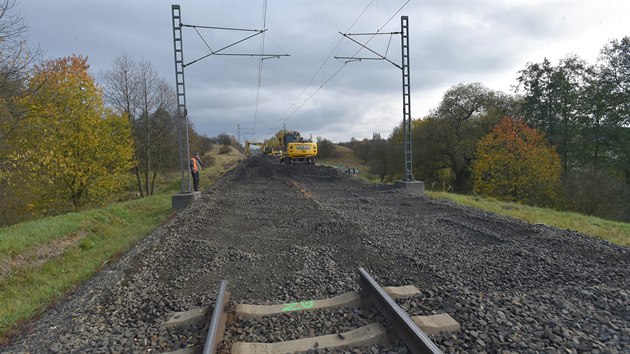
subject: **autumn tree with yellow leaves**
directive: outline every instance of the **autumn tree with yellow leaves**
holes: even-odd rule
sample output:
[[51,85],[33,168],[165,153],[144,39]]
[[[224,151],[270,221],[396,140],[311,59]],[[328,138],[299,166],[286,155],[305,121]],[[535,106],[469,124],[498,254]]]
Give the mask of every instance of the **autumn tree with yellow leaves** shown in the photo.
[[561,172],[560,159],[555,149],[547,145],[544,135],[529,127],[523,120],[505,117],[478,143],[473,170],[474,193],[494,197],[502,200],[515,201],[539,205],[549,205],[553,203],[556,197],[555,191],[558,185]]
[[35,69],[27,82],[30,87],[37,88],[34,93],[25,97],[21,103],[27,115],[15,131],[16,150],[12,157],[20,167],[19,174],[14,175],[13,184],[20,186],[31,196],[31,207],[41,212],[61,211],[70,207],[79,208],[91,201],[106,201],[108,196],[124,188],[130,170],[133,165],[131,132],[129,120],[105,108],[101,91],[88,71],[89,67],[86,57],[75,55],[46,62]]

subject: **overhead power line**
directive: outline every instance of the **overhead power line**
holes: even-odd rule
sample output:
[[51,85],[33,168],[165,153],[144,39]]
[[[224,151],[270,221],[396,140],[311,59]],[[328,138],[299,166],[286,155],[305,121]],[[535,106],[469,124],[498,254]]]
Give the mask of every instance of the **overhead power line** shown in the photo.
[[[294,110],[286,116],[283,122],[285,122],[289,119],[296,113],[311,99],[329,82],[351,61],[345,61],[332,75],[322,82],[323,83]],[[376,33],[372,33],[358,34],[361,35],[372,35],[364,44],[360,44],[361,46],[351,57],[355,57],[362,49],[367,48],[366,46],[376,35],[380,34],[381,30],[387,26],[391,21],[411,0],[406,0],[398,10],[392,14],[386,22],[378,29]],[[312,82],[319,72],[325,65],[334,51],[340,46],[344,37],[341,37],[324,61],[318,70],[311,79],[298,98],[302,95]],[[350,27],[346,31],[346,35],[354,25],[374,2],[374,0],[372,0],[355,20]],[[391,33],[382,33],[386,35]],[[382,58],[375,58],[380,60]],[[388,48],[389,50],[389,43]]]
[[[182,192],[186,191],[186,179],[189,193],[190,191],[190,174],[187,166],[190,156],[188,129],[188,115],[186,106],[185,83],[185,68],[210,56],[239,56],[260,57],[261,61],[268,58],[278,58],[282,56],[289,56],[289,54],[264,54],[264,33],[267,31],[266,26],[266,0],[264,0],[263,23],[263,29],[259,30],[255,29],[233,28],[227,27],[205,26],[186,24],[182,23],[181,10],[180,5],[171,5],[173,36],[173,42],[175,65],[176,91],[178,112],[178,118],[183,118],[183,123],[178,124],[178,130],[180,161],[180,166],[182,174]],[[187,63],[184,62],[183,41],[182,31],[184,27],[193,28],[202,40],[209,51],[209,53]],[[216,50],[214,50],[201,34],[199,29],[219,30],[230,31],[255,32],[254,33],[233,43]],[[263,40],[260,53],[223,53],[223,51],[260,34],[263,34]],[[260,72],[258,86],[260,86]]]
[[[301,92],[296,98],[292,104],[293,105],[304,93],[310,86],[313,81],[318,75],[320,72],[324,74],[326,64],[336,50],[338,49],[342,42],[343,38],[340,38],[333,47],[328,54],[322,63],[314,73],[313,75]],[[341,70],[342,66],[330,77],[326,80],[322,77],[322,83],[319,88],[304,101],[292,112],[286,116],[283,122],[284,123],[290,118],[314,96],[325,84]],[[374,2],[376,0],[371,0],[370,2],[357,17],[348,28],[346,32],[350,31],[352,28],[359,20]],[[290,111],[291,104],[287,110],[287,114]]]

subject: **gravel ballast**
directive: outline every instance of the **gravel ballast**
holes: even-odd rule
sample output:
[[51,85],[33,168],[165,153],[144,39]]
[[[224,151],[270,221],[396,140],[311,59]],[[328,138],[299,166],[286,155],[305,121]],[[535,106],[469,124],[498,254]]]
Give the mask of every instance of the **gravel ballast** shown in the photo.
[[[590,353],[630,353],[630,250],[595,238],[542,225],[534,225],[444,201],[412,196],[388,186],[370,185],[328,167],[304,165],[278,165],[262,158],[251,158],[236,167],[203,193],[201,199],[182,211],[91,280],[76,289],[32,323],[25,325],[22,334],[0,352],[64,353],[69,352],[112,353],[171,351],[204,343],[206,328],[192,326],[178,330],[160,327],[171,313],[205,306],[211,310],[219,280],[228,279],[232,303],[276,304],[326,298],[358,290],[358,267],[365,267],[382,286],[415,285],[422,293],[396,301],[412,315],[449,314],[462,325],[459,332],[431,337],[444,352],[534,353],[539,352]],[[259,319],[236,318],[228,327],[220,349],[228,351],[233,341],[272,342],[343,332],[384,319],[371,308],[344,308],[280,314]],[[392,344],[336,350],[312,349],[313,353],[343,352],[358,353],[406,353],[406,349],[394,335]]]

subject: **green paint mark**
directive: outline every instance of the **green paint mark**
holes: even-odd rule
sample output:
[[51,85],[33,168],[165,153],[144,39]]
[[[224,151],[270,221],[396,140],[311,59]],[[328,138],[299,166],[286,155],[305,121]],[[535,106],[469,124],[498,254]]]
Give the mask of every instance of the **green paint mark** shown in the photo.
[[304,309],[309,309],[313,307],[314,305],[314,301],[312,300],[311,300],[304,302],[300,302],[300,306]]
[[291,303],[284,306],[281,310],[281,312],[289,312],[296,311],[313,308],[314,307],[314,303],[313,299],[308,301],[296,303]]
[[298,303],[291,303],[289,304],[288,304],[284,307],[283,307],[281,311],[284,312],[296,311],[300,309],[298,307],[297,309]]

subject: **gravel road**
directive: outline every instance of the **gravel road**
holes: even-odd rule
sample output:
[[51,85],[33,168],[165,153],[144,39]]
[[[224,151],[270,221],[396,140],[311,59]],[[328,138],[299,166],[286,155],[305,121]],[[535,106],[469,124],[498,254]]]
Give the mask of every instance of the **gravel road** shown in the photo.
[[[457,333],[431,337],[445,352],[534,353],[630,353],[630,250],[576,232],[527,223],[446,202],[413,196],[387,186],[370,185],[328,167],[277,165],[259,157],[246,160],[202,193],[202,198],[178,214],[87,283],[80,286],[33,323],[25,325],[22,334],[0,352],[64,353],[69,352],[112,353],[172,351],[199,343],[205,340],[205,329],[193,327],[179,330],[159,327],[173,312],[211,306],[219,280],[228,279],[233,303],[274,304],[325,298],[357,290],[358,266],[366,267],[382,286],[416,285],[422,294],[398,302],[413,316],[448,312],[463,328]],[[236,319],[228,328],[221,349],[227,352],[233,340],[272,342],[316,335],[339,333],[382,319],[369,307],[285,314],[257,320]],[[392,345],[346,349],[351,353],[406,353],[406,349],[395,338]],[[319,349],[313,353],[331,352]]]

